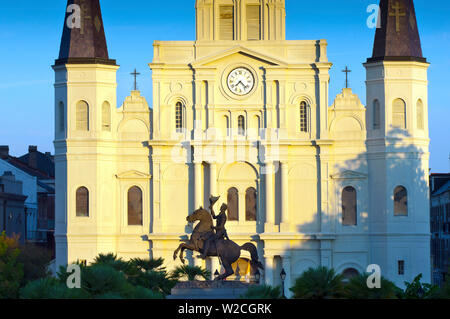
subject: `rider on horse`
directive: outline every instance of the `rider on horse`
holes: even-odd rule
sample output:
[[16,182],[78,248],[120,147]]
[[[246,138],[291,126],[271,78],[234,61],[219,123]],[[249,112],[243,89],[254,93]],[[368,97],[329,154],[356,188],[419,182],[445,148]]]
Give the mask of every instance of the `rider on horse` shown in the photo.
[[215,231],[216,231],[214,235],[207,238],[205,240],[203,248],[203,254],[199,257],[205,260],[208,255],[209,249],[213,242],[217,243],[218,240],[225,239],[229,240],[229,238],[225,226],[227,219],[226,211],[227,211],[227,204],[222,204],[219,215],[215,215],[213,207],[214,205],[214,200],[218,200],[210,197],[210,208],[212,217],[217,220],[216,227],[213,227]]

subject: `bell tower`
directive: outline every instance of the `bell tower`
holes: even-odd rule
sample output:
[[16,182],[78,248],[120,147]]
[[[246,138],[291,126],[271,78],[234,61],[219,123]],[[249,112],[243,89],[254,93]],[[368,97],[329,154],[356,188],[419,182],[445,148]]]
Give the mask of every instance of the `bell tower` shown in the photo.
[[[113,194],[111,183],[104,179],[113,175],[112,147],[111,114],[116,108],[116,74],[118,67],[115,60],[109,58],[102,17],[99,0],[68,0],[67,5],[59,56],[53,67],[55,74],[55,131],[56,207],[56,229],[55,234],[57,267],[78,260],[90,260],[95,256],[97,251],[114,251],[113,241],[107,238],[114,228],[113,208],[109,207],[108,194]],[[110,212],[111,216],[106,216],[101,212]]]
[[423,56],[413,0],[380,0],[381,27],[376,31],[372,57],[364,64],[367,76],[367,141],[370,182],[370,222],[372,262],[381,266],[382,275],[394,280],[401,287],[405,281],[412,281],[416,275],[422,273],[425,281],[430,282],[430,246],[428,174],[429,168],[428,94],[427,70],[429,65]]
[[229,41],[255,41],[264,40],[266,41],[285,40],[285,0],[196,0],[196,19],[197,41],[216,41],[220,40]]

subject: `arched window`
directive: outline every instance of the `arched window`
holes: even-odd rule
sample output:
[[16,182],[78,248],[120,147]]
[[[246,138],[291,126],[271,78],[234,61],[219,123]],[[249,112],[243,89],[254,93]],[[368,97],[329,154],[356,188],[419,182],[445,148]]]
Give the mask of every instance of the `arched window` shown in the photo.
[[392,125],[397,128],[406,129],[406,103],[401,99],[396,99],[393,104],[393,110]]
[[380,102],[377,100],[376,99],[373,103],[373,129],[376,130],[380,129],[381,127],[381,117]]
[[181,102],[177,102],[176,105],[176,111],[175,109],[176,117],[176,131],[180,134],[183,130],[184,127],[183,108],[184,110],[183,105]]
[[76,194],[76,216],[79,217],[89,217],[89,192],[87,188],[85,187],[81,187],[77,189]]
[[300,104],[300,131],[303,132],[308,132],[308,110],[307,103],[304,101],[303,100]]
[[342,276],[344,277],[344,281],[345,283],[349,282],[352,278],[359,276],[359,271],[353,268],[348,268],[343,271]]
[[419,99],[417,102],[417,128],[421,130],[425,129],[424,128],[424,108],[422,100]]
[[58,110],[59,114],[59,130],[60,132],[64,132],[65,130],[65,110],[64,103],[60,101]]
[[228,190],[227,198],[228,214],[228,220],[231,221],[238,221],[239,219],[239,193],[237,189],[233,187]]
[[357,193],[355,188],[349,186],[345,187],[342,193],[342,222],[344,226],[353,226],[357,225]]
[[238,118],[238,134],[241,135],[245,135],[246,126],[245,125],[245,120],[244,116],[240,115]]
[[76,130],[81,131],[89,131],[89,108],[88,104],[84,101],[79,101],[76,106]]
[[256,221],[257,217],[257,193],[255,188],[251,187],[246,190],[246,221]]
[[138,226],[143,225],[142,216],[143,218],[143,209],[142,196],[142,192],[140,188],[136,186],[134,186],[129,189],[128,194],[128,225],[134,226]]
[[407,192],[406,188],[402,186],[399,186],[395,188],[394,193],[394,216],[407,216],[408,214],[407,199]]
[[109,103],[108,102],[104,102],[102,106],[102,130],[105,131],[111,131],[111,108]]

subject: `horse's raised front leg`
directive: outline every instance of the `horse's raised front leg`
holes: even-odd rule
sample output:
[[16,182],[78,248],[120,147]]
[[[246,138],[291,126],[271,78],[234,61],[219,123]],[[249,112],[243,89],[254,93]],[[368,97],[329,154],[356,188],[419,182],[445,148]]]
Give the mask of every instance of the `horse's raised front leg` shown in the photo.
[[178,248],[174,251],[173,258],[175,260],[176,260],[178,252],[181,250],[183,244],[180,244]]
[[185,250],[189,250],[194,251],[196,250],[194,245],[192,243],[188,242],[189,243],[184,243],[180,245],[180,253],[179,257],[182,263],[185,264],[185,260],[183,255]]

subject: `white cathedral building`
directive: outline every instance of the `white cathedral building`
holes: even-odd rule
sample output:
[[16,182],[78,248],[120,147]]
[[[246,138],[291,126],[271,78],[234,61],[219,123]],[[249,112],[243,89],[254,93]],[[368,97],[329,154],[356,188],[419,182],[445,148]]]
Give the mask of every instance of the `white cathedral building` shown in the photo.
[[[155,41],[153,60],[149,65],[153,76],[153,107],[149,106],[139,91],[135,91],[117,108],[116,60],[109,59],[99,0],[69,0],[68,4],[78,4],[81,11],[77,19],[77,8],[72,6],[66,14],[60,54],[53,67],[55,74],[56,266],[80,260],[90,262],[97,254],[113,252],[124,258],[163,257],[169,269],[179,265],[173,258],[173,252],[192,230],[185,217],[201,206],[208,207],[209,195],[221,196],[219,203],[228,203],[228,234],[237,243],[254,242],[265,267],[261,280],[270,285],[279,285],[281,268],[287,273],[286,292],[300,274],[310,267],[326,266],[346,275],[365,272],[368,265],[378,264],[384,276],[401,286],[421,272],[428,283],[431,277],[428,175],[429,145],[427,79],[428,64],[422,53],[413,0],[380,0],[381,27],[376,30],[373,54],[364,65],[367,72],[365,106],[349,87],[333,100],[329,100],[329,72],[332,64],[327,58],[327,40],[285,40],[285,0],[196,0],[196,41]],[[216,258],[204,260],[188,255],[191,263],[209,268],[213,272],[221,266]],[[239,271],[245,273],[246,254],[241,256]]]

